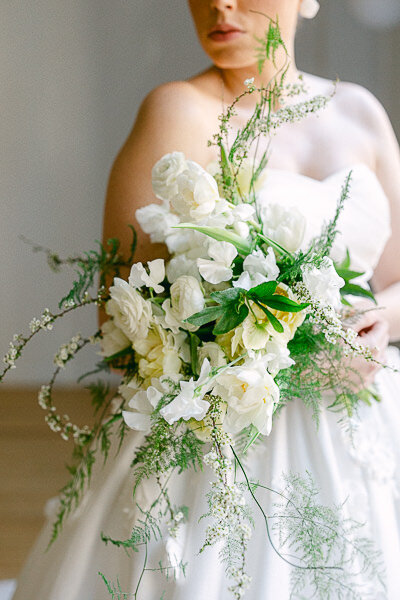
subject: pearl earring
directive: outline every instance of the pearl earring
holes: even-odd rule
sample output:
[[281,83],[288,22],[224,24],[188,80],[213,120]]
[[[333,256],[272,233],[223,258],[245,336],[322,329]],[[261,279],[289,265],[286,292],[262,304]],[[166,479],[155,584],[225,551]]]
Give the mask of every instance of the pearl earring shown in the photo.
[[300,15],[304,18],[311,19],[315,17],[319,10],[320,6],[319,2],[316,0],[302,0],[301,6],[300,9]]

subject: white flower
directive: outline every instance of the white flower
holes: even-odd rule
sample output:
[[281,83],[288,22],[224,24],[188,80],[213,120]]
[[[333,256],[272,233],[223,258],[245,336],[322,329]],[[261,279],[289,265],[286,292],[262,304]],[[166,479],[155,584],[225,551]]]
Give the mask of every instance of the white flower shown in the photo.
[[210,364],[206,358],[202,365],[199,378],[196,382],[192,377],[189,381],[180,381],[181,391],[171,402],[160,410],[161,415],[170,425],[181,419],[188,420],[192,418],[200,421],[204,418],[210,406],[209,402],[203,399],[205,394],[209,391],[210,384],[209,382]]
[[241,366],[236,366],[228,368],[217,377],[218,385],[213,391],[220,396],[228,403],[228,410],[226,422],[228,428],[233,433],[239,432],[251,424],[255,426],[262,435],[269,435],[272,425],[272,416],[276,405],[279,400],[279,389],[272,377],[266,370],[264,361],[255,359],[246,362]]
[[233,261],[237,254],[236,248],[230,242],[224,242],[212,241],[209,245],[208,254],[214,260],[210,260],[199,258],[197,261],[199,271],[203,278],[210,283],[214,284],[218,284],[224,281],[229,281],[233,275],[231,267]]
[[204,297],[201,289],[198,280],[190,276],[181,276],[173,283],[170,289],[171,302],[172,308],[177,316],[182,320],[186,319],[193,314],[200,311],[204,308]]
[[184,320],[194,314],[203,310],[205,303],[203,293],[197,279],[191,276],[181,276],[173,283],[170,289],[170,299],[165,300],[162,307],[165,312],[165,325],[173,330],[176,334],[180,327],[191,330],[197,329],[189,323],[183,323]]
[[168,201],[177,193],[177,184],[176,182],[178,175],[186,169],[187,165],[184,154],[180,152],[174,152],[165,155],[153,166],[152,173],[152,184],[155,195],[161,200]]
[[243,272],[237,281],[233,282],[233,287],[240,287],[247,290],[264,282],[276,280],[280,272],[276,262],[276,258],[273,249],[269,247],[266,256],[259,248],[246,257],[243,263]]
[[122,384],[118,389],[121,396],[128,401],[128,405],[133,411],[122,411],[123,418],[126,424],[132,429],[141,431],[148,433],[151,428],[151,416],[164,394],[169,391],[169,386],[160,379],[151,379],[152,384],[145,390],[140,390],[140,383],[134,378],[127,384]]
[[167,207],[154,203],[137,209],[135,215],[138,222],[141,228],[145,233],[150,235],[150,239],[152,243],[164,243],[169,235],[173,235],[174,233],[173,227],[179,223],[179,217],[171,212]]
[[153,324],[149,330],[147,337],[133,341],[133,349],[142,357],[139,361],[139,374],[143,379],[148,380],[155,377],[168,376],[174,376],[179,373],[181,366],[181,360],[179,354],[180,350],[172,333],[167,331],[157,324]]
[[201,278],[197,265],[197,258],[195,259],[189,257],[188,253],[183,253],[173,257],[170,261],[167,262],[166,269],[166,273],[168,281],[172,283],[180,277],[185,275],[194,277],[198,280],[202,279]]
[[134,288],[140,288],[144,285],[150,288],[153,288],[157,294],[164,291],[164,287],[158,284],[165,279],[165,267],[163,259],[156,259],[147,263],[149,270],[148,274],[141,262],[132,265],[128,282]]
[[300,8],[300,15],[304,18],[310,19],[314,18],[317,14],[320,8],[320,4],[319,4],[318,0],[302,0]]
[[332,306],[337,309],[341,306],[340,293],[340,289],[345,283],[343,279],[336,272],[332,259],[326,256],[322,262],[320,267],[310,266],[302,267],[303,281],[308,291],[313,298]]
[[171,200],[171,204],[174,210],[182,219],[196,222],[202,221],[212,213],[214,209],[219,196],[217,183],[213,177],[198,165],[188,160],[188,168],[177,177],[177,193]]
[[141,295],[131,286],[125,281],[116,277],[114,280],[114,285],[110,287],[110,292],[111,298],[106,304],[105,311],[114,318],[115,323],[132,342],[146,337],[152,316],[151,304],[143,299]]
[[262,211],[263,229],[264,235],[268,237],[282,246],[290,252],[294,252],[299,249],[304,237],[306,222],[304,215],[295,207],[286,208],[276,202],[262,206]]
[[[247,158],[243,160],[243,161],[239,170],[237,178],[237,182],[240,192],[243,196],[247,196],[251,192],[250,188],[251,180],[257,168],[257,165],[252,158]],[[256,192],[260,190],[265,183],[267,172],[265,168],[260,174],[254,184],[254,191]]]
[[290,352],[284,340],[276,337],[267,342],[265,348],[266,354],[264,358],[267,362],[268,370],[274,378],[278,372],[291,366],[296,363],[290,358]]
[[101,328],[102,337],[101,342],[101,354],[106,357],[111,356],[123,350],[132,344],[119,327],[117,327],[112,319],[107,320],[109,321],[104,322]]
[[226,365],[227,361],[226,357],[221,347],[215,342],[205,342],[202,346],[198,348],[198,357],[201,364],[207,357],[213,369],[219,367]]

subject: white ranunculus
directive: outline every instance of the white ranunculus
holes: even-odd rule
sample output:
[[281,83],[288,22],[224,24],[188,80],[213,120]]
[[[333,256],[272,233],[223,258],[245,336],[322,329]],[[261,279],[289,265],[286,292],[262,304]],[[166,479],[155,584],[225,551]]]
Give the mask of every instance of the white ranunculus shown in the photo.
[[165,279],[165,267],[163,259],[156,259],[147,263],[149,271],[148,273],[141,262],[132,265],[128,282],[134,288],[140,288],[145,285],[146,287],[153,288],[156,293],[158,294],[164,291],[164,287],[159,284]]
[[205,359],[202,365],[199,378],[196,382],[192,377],[189,381],[180,381],[181,392],[168,404],[159,411],[161,415],[170,425],[181,419],[188,420],[192,418],[201,421],[205,416],[210,406],[209,402],[203,399],[205,394],[209,391],[212,384],[209,381],[209,375],[211,368],[207,359]]
[[217,183],[214,178],[198,165],[188,160],[188,168],[177,177],[177,193],[171,200],[171,204],[175,212],[184,220],[189,220],[192,222],[198,222],[203,220],[209,216],[213,211],[219,196]]
[[268,237],[282,246],[290,252],[294,252],[299,249],[303,241],[305,232],[306,222],[304,215],[295,207],[286,208],[278,203],[273,203],[262,206],[262,211],[263,229],[264,235]]
[[246,257],[243,263],[243,272],[237,281],[233,283],[233,287],[240,287],[247,290],[260,284],[268,281],[272,281],[276,280],[280,272],[276,262],[276,258],[273,249],[269,247],[266,256],[259,248]]
[[174,230],[172,228],[179,223],[179,217],[171,212],[167,207],[154,203],[137,209],[135,215],[138,222],[143,232],[149,235],[152,243],[164,243],[169,236],[174,234]]
[[247,360],[243,365],[231,367],[222,372],[217,378],[218,383],[213,393],[221,396],[228,404],[227,418],[225,422],[229,430],[233,433],[238,433],[250,425],[254,425],[262,435],[269,435],[272,425],[272,418],[275,407],[279,400],[279,389],[271,375],[267,372],[264,360]]
[[146,338],[152,316],[151,304],[147,301],[128,283],[117,277],[114,280],[114,285],[110,287],[110,291],[111,299],[107,301],[105,308],[108,315],[112,316],[116,324],[131,342],[135,342],[139,339]]
[[237,255],[237,251],[233,244],[226,242],[219,242],[214,240],[209,243],[208,254],[213,260],[211,260],[200,258],[197,261],[198,268],[200,273],[205,280],[213,284],[218,284],[225,281],[229,281],[233,275],[231,267],[233,261]]
[[139,339],[133,343],[133,348],[141,357],[139,361],[139,374],[144,380],[148,380],[152,378],[159,378],[163,376],[175,376],[179,373],[182,363],[179,353],[179,349],[176,344],[173,334],[157,324],[152,324],[149,330],[146,338]]
[[320,301],[328,304],[332,306],[336,309],[340,308],[341,304],[340,289],[346,283],[337,273],[331,258],[325,257],[322,262],[320,267],[308,266],[302,268],[303,281],[310,295]]
[[198,354],[199,362],[203,363],[204,359],[208,359],[212,367],[215,368],[223,366],[227,364],[227,360],[225,355],[221,347],[215,342],[205,342],[202,346],[198,348]]
[[183,153],[179,152],[173,152],[163,156],[153,167],[152,172],[152,184],[155,195],[160,199],[166,201],[170,201],[173,196],[177,193],[177,178],[187,167],[187,162]]
[[205,303],[203,293],[200,287],[198,280],[191,276],[181,276],[173,283],[170,289],[171,305],[173,311],[177,318],[182,321],[194,314],[203,310]]
[[112,319],[107,320],[109,321],[104,322],[101,328],[102,338],[100,343],[101,345],[101,355],[108,357],[120,352],[132,344],[119,327],[117,327]]

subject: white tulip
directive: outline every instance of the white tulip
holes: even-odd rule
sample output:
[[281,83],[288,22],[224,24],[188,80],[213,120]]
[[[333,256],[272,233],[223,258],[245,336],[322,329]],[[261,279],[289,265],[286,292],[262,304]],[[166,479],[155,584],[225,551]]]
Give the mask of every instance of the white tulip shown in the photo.
[[286,208],[277,203],[271,203],[262,207],[263,231],[264,235],[281,245],[290,252],[294,252],[299,249],[303,241],[305,232],[306,222],[304,215],[295,207]]

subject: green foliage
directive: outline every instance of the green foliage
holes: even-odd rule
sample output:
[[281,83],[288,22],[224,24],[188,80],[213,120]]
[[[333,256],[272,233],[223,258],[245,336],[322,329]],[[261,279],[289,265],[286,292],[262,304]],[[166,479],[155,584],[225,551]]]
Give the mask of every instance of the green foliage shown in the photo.
[[87,292],[95,283],[95,279],[98,273],[100,277],[100,287],[104,286],[106,281],[107,276],[119,276],[121,266],[131,266],[136,247],[137,235],[133,225],[128,225],[132,232],[133,238],[130,248],[130,256],[124,261],[119,251],[120,249],[120,241],[115,238],[110,238],[107,243],[109,247],[108,250],[101,242],[97,241],[100,250],[92,250],[85,253],[74,261],[76,269],[77,277],[70,290],[61,300],[59,304],[60,308],[66,304],[81,302]]
[[144,511],[138,506],[136,506],[145,518],[138,519],[136,524],[133,529],[130,538],[125,540],[116,540],[102,533],[101,534],[101,539],[106,545],[109,543],[115,546],[124,548],[125,550],[130,551],[139,552],[140,547],[146,544],[152,540],[157,541],[162,538],[162,533],[160,527],[159,514],[156,518],[148,511]]

